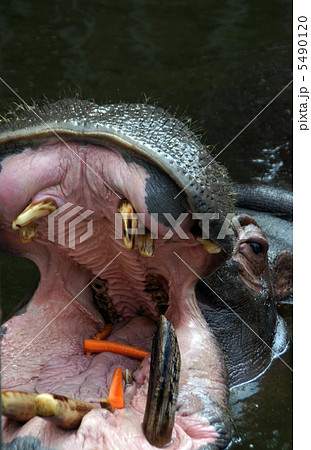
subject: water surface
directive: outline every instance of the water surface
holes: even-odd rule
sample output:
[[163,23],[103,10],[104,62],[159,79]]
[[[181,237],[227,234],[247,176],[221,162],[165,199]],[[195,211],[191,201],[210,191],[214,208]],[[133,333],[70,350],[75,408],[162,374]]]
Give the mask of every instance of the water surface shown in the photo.
[[[216,155],[272,100],[291,79],[291,1],[285,0],[157,1],[99,1],[85,2],[81,0],[45,2],[34,0],[13,0],[0,3],[0,75],[26,102],[44,98],[55,99],[77,93],[100,102],[125,100],[135,102],[147,99],[182,115],[192,116],[195,128],[200,129],[206,143],[213,145]],[[291,90],[289,86],[217,159],[227,166],[234,180],[240,182],[258,182],[291,189],[292,180],[292,118]],[[285,450],[292,448],[292,373],[281,360],[277,360],[263,377],[248,385],[238,395],[233,392],[232,399],[237,437],[232,448],[280,449]],[[4,256],[2,260],[2,292],[4,315],[27,293],[38,275],[31,264]],[[5,111],[10,103],[20,102],[10,90],[0,82],[0,110]],[[282,357],[291,366],[291,350]],[[285,312],[286,319],[291,320],[290,307]]]

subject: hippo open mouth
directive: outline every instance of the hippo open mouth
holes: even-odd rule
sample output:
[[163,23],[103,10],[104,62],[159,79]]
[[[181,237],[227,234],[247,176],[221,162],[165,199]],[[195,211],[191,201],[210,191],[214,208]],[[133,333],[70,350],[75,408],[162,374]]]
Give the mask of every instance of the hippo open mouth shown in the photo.
[[[168,447],[173,449],[200,448],[225,448],[231,438],[231,426],[228,411],[228,389],[223,355],[197,305],[194,288],[199,277],[208,277],[226,260],[231,250],[230,236],[218,237],[227,213],[232,207],[230,183],[224,170],[214,161],[187,126],[159,108],[146,105],[112,105],[101,107],[89,102],[66,100],[22,113],[2,125],[0,140],[2,167],[0,175],[0,228],[2,250],[34,260],[40,270],[41,278],[37,290],[27,306],[5,324],[2,345],[2,381],[4,414],[3,442],[8,443],[21,438],[25,448],[30,437],[46,448],[105,449]],[[143,360],[110,352],[85,354],[84,342],[103,330],[108,324],[112,330],[106,340],[141,348],[149,353]],[[100,400],[107,397],[116,368],[121,368],[124,376],[124,408],[101,407]],[[216,214],[209,219],[209,239],[202,237],[201,225],[202,213]],[[47,414],[38,404],[43,397],[55,409]],[[116,223],[121,224],[121,236],[116,234]],[[125,216],[127,212],[140,214],[139,224],[135,215]],[[140,226],[140,234],[130,233]]]

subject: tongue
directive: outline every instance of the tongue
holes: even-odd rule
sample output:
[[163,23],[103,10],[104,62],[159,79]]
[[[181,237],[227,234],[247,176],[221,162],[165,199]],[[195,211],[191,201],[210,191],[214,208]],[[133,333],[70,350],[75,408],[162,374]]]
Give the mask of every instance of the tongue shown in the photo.
[[[55,357],[49,360],[40,372],[35,388],[38,393],[43,393],[47,392],[61,395],[98,405],[101,399],[108,396],[112,378],[115,369],[119,367],[123,369],[129,369],[133,371],[137,369],[140,363],[138,360],[128,357],[109,352],[102,353],[90,356],[72,355],[66,357],[60,356]],[[106,340],[142,347],[145,351],[150,351],[152,338],[156,328],[155,323],[147,318],[143,317],[137,317],[124,324],[119,324],[114,327],[111,334]]]

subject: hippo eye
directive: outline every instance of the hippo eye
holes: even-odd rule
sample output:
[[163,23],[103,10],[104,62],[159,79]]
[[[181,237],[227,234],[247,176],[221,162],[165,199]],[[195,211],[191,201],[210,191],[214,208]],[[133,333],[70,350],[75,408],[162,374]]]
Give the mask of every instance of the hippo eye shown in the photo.
[[262,245],[256,242],[250,242],[249,244],[255,254],[259,254],[263,249]]

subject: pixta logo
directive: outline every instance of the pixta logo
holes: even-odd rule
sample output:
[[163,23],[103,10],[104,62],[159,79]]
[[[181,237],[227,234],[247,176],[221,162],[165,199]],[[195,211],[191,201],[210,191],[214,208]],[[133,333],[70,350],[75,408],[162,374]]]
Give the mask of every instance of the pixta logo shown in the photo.
[[[55,230],[57,227],[57,237],[56,242],[60,245],[69,247],[74,250],[77,242],[81,243],[83,242],[93,235],[93,220],[85,220],[95,212],[88,209],[82,212],[83,207],[79,206],[75,206],[69,202],[59,208],[48,216],[48,241],[55,242]],[[84,232],[84,225],[86,225],[86,231]],[[78,239],[75,238],[78,233]],[[81,232],[84,234],[79,236]],[[66,241],[68,241],[67,246]]]
[[[189,234],[185,233],[181,226],[184,221],[190,216],[192,220],[199,220],[201,231],[201,238],[205,239],[209,239],[210,235],[210,221],[220,220],[218,213],[181,213],[176,220],[171,213],[164,212],[162,215],[166,220],[170,229],[167,232],[161,239],[167,240],[171,239],[174,233],[182,240],[186,240],[190,239]],[[146,233],[145,222],[146,215],[143,213],[132,212],[134,213],[121,212],[123,213],[115,213],[115,239],[122,239],[125,229],[128,235],[143,235]],[[220,230],[217,236],[217,240],[222,240],[229,236],[234,235],[241,225],[234,213],[228,213],[221,224]],[[149,224],[152,239],[158,239],[159,235],[159,217],[158,213],[150,213],[151,220]]]

